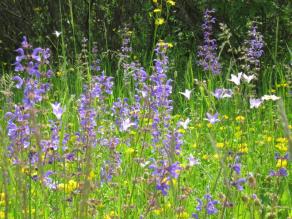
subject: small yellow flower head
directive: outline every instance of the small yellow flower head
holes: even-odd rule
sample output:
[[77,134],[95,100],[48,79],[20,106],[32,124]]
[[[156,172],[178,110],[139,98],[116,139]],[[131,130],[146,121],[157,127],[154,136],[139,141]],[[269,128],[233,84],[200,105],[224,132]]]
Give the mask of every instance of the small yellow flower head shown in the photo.
[[165,22],[164,18],[157,18],[155,21],[155,25],[158,26],[163,25]]
[[278,159],[277,162],[276,167],[279,168],[286,168],[288,164],[287,159]]
[[172,5],[170,6],[175,6],[176,2],[172,0],[167,0],[167,4]]
[[162,209],[160,208],[156,208],[158,209],[154,209],[153,212],[155,215],[160,215],[162,211]]
[[95,176],[95,174],[93,170],[91,170],[88,177],[88,180],[93,180]]
[[220,130],[222,131],[226,129],[224,126],[220,126],[219,129]]
[[63,74],[63,72],[59,71],[55,73],[57,74],[56,75],[59,77],[61,77]]
[[157,0],[153,0],[153,3],[157,3]]
[[247,153],[248,152],[248,148],[246,143],[242,143],[244,144],[239,144],[239,152],[243,153]]
[[226,115],[225,115],[222,117],[226,120],[230,118]]
[[288,143],[288,139],[283,137],[280,137],[276,139],[276,142],[281,143]]
[[5,198],[5,193],[0,193],[0,200],[4,200]]
[[224,147],[224,143],[219,143],[219,141],[216,145],[216,147],[221,149],[222,148]]
[[245,117],[244,117],[240,115],[235,118],[237,120],[235,121],[243,122],[245,119]]
[[210,157],[206,154],[204,155],[203,155],[202,159],[204,160],[208,160],[209,158]]
[[162,10],[160,8],[156,8],[152,11],[155,13],[160,13]]
[[196,143],[195,143],[190,146],[193,148],[197,148],[198,147]]
[[182,134],[184,134],[186,131],[184,129],[180,128],[179,130],[178,128],[178,132]]
[[128,148],[127,148],[125,152],[126,152],[126,154],[130,155],[134,153],[135,151],[136,150],[130,147]]
[[78,188],[78,184],[77,182],[73,180],[69,180],[67,184],[62,183],[58,184],[57,188],[62,191],[63,190],[65,190],[66,193],[69,193],[77,189]]
[[166,208],[171,208],[171,203],[169,202],[166,203]]
[[0,211],[0,218],[5,218],[5,212],[4,211]]
[[287,152],[288,150],[288,146],[286,144],[282,143],[279,143],[274,146],[280,151],[283,152]]
[[116,217],[117,216],[115,212],[114,211],[110,211],[109,213],[104,216],[104,219],[111,219]]
[[273,141],[273,137],[271,136],[266,136],[265,139],[266,142],[272,142]]
[[214,154],[213,158],[216,160],[218,160],[220,157],[218,153],[217,153],[215,154]]

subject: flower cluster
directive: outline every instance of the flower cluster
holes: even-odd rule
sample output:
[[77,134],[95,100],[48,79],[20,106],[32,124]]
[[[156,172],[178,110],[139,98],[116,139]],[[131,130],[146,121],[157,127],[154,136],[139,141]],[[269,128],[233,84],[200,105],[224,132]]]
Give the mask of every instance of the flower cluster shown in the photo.
[[212,34],[213,28],[212,26],[215,22],[215,18],[211,15],[216,11],[214,10],[209,10],[207,8],[204,14],[204,24],[203,22],[202,27],[204,34],[204,45],[199,47],[198,55],[199,59],[198,64],[206,71],[212,72],[214,74],[220,74],[221,70],[221,65],[219,62],[217,55],[216,56],[217,44],[216,39],[212,39]]

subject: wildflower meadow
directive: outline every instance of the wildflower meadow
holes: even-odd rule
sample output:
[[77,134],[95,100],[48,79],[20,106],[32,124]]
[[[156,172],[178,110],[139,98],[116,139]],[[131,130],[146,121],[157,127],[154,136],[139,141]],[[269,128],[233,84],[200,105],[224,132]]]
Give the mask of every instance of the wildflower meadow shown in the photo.
[[[172,20],[171,14],[183,2],[170,0],[156,1],[152,0],[148,9],[154,26],[152,38],[143,39],[148,51],[135,47],[139,33],[126,24],[120,28],[119,48],[112,53],[108,50],[101,52],[103,46],[108,47],[108,41],[98,44],[91,35],[80,37],[80,44],[71,37],[63,23],[47,36],[51,43],[37,43],[36,38],[45,36],[19,34],[12,62],[5,65],[0,78],[0,144],[0,169],[0,218],[70,218],[124,219],[128,218],[187,219],[227,218],[236,219],[278,218],[283,219],[292,218],[292,180],[291,176],[292,130],[292,62],[291,40],[277,36],[274,40],[278,42],[287,42],[283,48],[287,55],[279,56],[276,49],[270,49],[261,31],[263,24],[257,18],[246,20],[246,30],[238,44],[234,43],[236,34],[222,17],[216,17],[221,8],[204,7],[199,16],[201,20],[196,43],[191,49],[193,55],[180,57],[184,52],[177,42],[168,38],[166,24]],[[69,21],[75,34],[73,15]],[[66,40],[71,40],[72,49]],[[180,66],[180,58],[184,64]]]

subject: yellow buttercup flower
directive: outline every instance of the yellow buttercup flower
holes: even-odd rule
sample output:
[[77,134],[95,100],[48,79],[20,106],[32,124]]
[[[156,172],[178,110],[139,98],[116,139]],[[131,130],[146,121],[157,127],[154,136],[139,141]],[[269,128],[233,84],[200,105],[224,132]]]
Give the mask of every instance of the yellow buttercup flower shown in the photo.
[[186,131],[184,129],[180,128],[179,130],[178,128],[178,132],[182,134],[184,134]]
[[246,143],[242,143],[244,144],[239,144],[239,152],[243,153],[247,153],[248,151],[248,147]]
[[273,141],[273,137],[271,136],[265,136],[265,141],[268,142],[272,142]]
[[245,117],[240,115],[235,118],[237,120],[235,121],[243,122],[245,119]]
[[126,152],[126,154],[130,155],[134,153],[135,151],[136,150],[130,147],[128,148],[127,148],[125,152]]
[[155,215],[160,215],[162,211],[162,209],[160,208],[156,208],[158,209],[154,209],[153,212]]
[[113,211],[110,212],[104,216],[104,219],[111,219],[117,216],[115,212]]
[[283,137],[280,137],[276,139],[276,142],[281,143],[288,143],[288,139]]
[[220,157],[218,153],[217,153],[215,154],[214,154],[213,158],[216,160],[218,160]]
[[283,143],[279,143],[275,145],[276,148],[282,152],[287,152],[288,150],[288,146]]
[[216,145],[217,148],[223,148],[224,147],[224,143],[219,143],[219,141]]
[[177,218],[182,219],[188,219],[189,218],[189,214],[186,212],[185,211],[181,212],[181,213],[177,215]]
[[63,190],[65,190],[66,193],[69,193],[77,189],[78,188],[78,184],[77,182],[73,180],[69,180],[68,183],[65,184],[63,183],[58,184],[57,188],[62,191]]
[[288,164],[287,159],[278,159],[277,162],[276,167],[279,168],[286,168]]
[[155,13],[160,13],[162,10],[159,8],[157,8],[152,11]]
[[172,5],[170,6],[174,6],[176,4],[175,1],[171,0],[167,0],[167,4]]
[[56,75],[59,77],[61,77],[63,74],[63,72],[59,71],[55,73],[57,74]]
[[92,180],[95,176],[95,174],[93,170],[91,170],[88,177],[88,180]]
[[157,18],[155,21],[155,25],[158,26],[163,25],[165,22],[164,18]]

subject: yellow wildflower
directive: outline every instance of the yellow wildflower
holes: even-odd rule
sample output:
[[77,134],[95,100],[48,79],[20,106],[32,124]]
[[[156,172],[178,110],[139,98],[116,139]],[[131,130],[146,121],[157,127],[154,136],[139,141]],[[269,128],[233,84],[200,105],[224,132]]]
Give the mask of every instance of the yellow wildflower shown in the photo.
[[242,143],[244,144],[239,144],[239,152],[243,153],[247,153],[248,152],[248,148],[246,143]]
[[154,209],[153,212],[155,215],[160,215],[162,211],[162,209],[160,208],[156,208],[158,209]]
[[152,11],[155,13],[160,13],[162,10],[160,8],[156,8]]
[[171,203],[169,202],[166,203],[166,208],[171,208]]
[[181,128],[177,130],[179,131],[178,132],[182,134],[186,133],[185,132],[185,130]]
[[193,148],[197,148],[197,144],[196,143],[192,144],[191,148],[192,147]]
[[112,211],[110,212],[104,216],[104,219],[111,219],[117,216],[114,211]]
[[155,20],[155,24],[156,26],[163,25],[165,22],[164,18],[158,18]]
[[288,164],[287,159],[278,159],[277,162],[276,167],[279,168],[286,168]]
[[157,3],[157,0],[153,0],[153,3]]
[[222,117],[226,120],[230,118],[226,115],[225,115]]
[[69,180],[69,182],[65,184],[63,183],[58,184],[57,188],[62,191],[63,190],[65,190],[66,193],[69,193],[77,189],[78,188],[78,184],[77,182],[73,180]]
[[0,200],[4,200],[5,198],[5,193],[0,193]]
[[0,218],[5,218],[5,212],[1,211],[0,212]]
[[174,6],[176,4],[175,1],[171,0],[167,0],[167,4],[172,5],[170,6]]
[[282,143],[279,143],[275,145],[276,148],[282,152],[287,152],[288,150],[288,148],[286,144]]
[[136,150],[130,147],[126,149],[126,154],[130,155],[134,153],[135,151]]
[[272,142],[273,141],[273,137],[271,136],[265,136],[265,141],[268,142]]
[[281,143],[288,143],[288,139],[283,137],[280,137],[276,139],[276,142]]
[[208,128],[211,128],[212,126],[211,122],[210,124],[209,122],[207,125]]
[[63,72],[59,71],[57,71],[56,74],[59,78],[60,77],[63,75]]
[[245,117],[240,115],[238,115],[235,119],[237,120],[235,121],[243,122],[245,119]]
[[91,170],[88,177],[88,180],[93,180],[93,179],[95,176],[95,174],[93,170]]
[[219,143],[219,141],[216,145],[217,148],[223,148],[224,147],[224,143]]
[[218,153],[217,153],[215,154],[214,154],[213,158],[216,160],[218,160],[220,157]]
[[206,154],[204,155],[203,155],[202,159],[204,160],[208,160],[209,156]]

